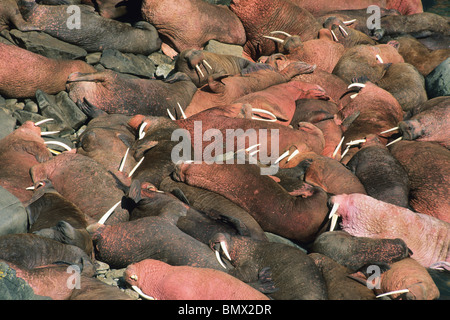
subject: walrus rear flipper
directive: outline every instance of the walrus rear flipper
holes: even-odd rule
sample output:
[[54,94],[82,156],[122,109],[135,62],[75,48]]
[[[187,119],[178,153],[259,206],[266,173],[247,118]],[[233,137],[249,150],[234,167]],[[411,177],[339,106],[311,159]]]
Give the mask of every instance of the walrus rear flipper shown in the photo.
[[95,118],[103,115],[107,115],[107,113],[92,104],[85,98],[83,98],[83,101],[79,100],[77,100],[76,104],[81,111],[89,117],[91,118]]

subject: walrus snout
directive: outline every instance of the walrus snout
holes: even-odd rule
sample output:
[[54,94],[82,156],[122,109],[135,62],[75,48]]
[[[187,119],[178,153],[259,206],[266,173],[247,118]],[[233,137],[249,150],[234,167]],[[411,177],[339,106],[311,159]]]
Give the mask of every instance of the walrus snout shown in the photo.
[[416,127],[417,121],[412,121],[408,120],[406,121],[402,121],[398,124],[399,130],[400,130],[402,134],[403,140],[413,140],[420,136],[420,132],[417,126]]

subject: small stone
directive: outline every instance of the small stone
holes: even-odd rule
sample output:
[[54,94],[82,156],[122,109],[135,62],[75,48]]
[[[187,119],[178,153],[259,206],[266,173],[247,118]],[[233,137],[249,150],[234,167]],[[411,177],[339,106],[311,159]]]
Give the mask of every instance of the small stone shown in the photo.
[[207,51],[220,54],[231,55],[235,56],[242,57],[243,51],[243,47],[238,45],[225,44],[217,41],[215,40],[210,40],[205,47],[204,50]]
[[99,273],[106,273],[110,268],[110,266],[106,263],[97,260],[96,263],[96,272]]
[[99,63],[102,53],[103,52],[94,52],[89,54],[85,57],[85,61],[89,64],[94,65],[98,63]]
[[29,101],[28,103],[27,101],[23,109],[23,110],[36,113],[39,111],[38,106],[34,101]]
[[10,110],[14,111],[15,110],[15,106],[18,101],[17,99],[6,99],[5,102],[5,107]]
[[26,104],[22,102],[18,102],[14,105],[14,109],[17,110],[24,110],[25,105]]

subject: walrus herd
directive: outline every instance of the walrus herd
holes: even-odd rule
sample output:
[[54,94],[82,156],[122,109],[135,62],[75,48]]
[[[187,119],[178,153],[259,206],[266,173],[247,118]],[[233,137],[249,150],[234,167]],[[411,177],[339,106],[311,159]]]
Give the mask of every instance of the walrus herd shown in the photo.
[[[211,0],[66,0],[0,0],[0,300],[265,300],[426,300],[449,299],[450,259],[450,17],[425,11],[421,1]],[[115,281],[106,281],[104,269],[114,272]]]

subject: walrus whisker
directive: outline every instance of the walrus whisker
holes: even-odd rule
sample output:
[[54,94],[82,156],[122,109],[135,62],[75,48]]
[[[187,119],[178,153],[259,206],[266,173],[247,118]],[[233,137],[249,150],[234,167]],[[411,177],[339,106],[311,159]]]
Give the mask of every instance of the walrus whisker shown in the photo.
[[394,127],[390,129],[384,131],[379,134],[389,133],[388,132],[396,131],[400,128],[398,126],[396,127]]
[[381,63],[384,63],[383,60],[379,54],[376,55],[377,60]]
[[215,250],[215,255],[217,260],[221,265],[223,268],[227,269],[226,266],[222,260],[220,256],[220,255],[219,251]]
[[173,116],[169,110],[168,108],[167,111],[167,112],[171,120],[175,121],[176,120],[174,116]]
[[146,157],[142,157],[141,159],[130,172],[128,176],[129,177],[131,177],[136,170],[140,165],[144,159]]
[[340,149],[344,140],[345,137],[343,136],[340,141],[339,143],[336,147],[332,155],[333,160],[336,157],[337,153]]
[[229,254],[226,243],[225,241],[220,241],[220,245],[226,256],[229,261],[231,261],[232,260]]
[[269,33],[274,34],[282,34],[288,37],[292,37],[293,36],[288,33],[284,31],[272,31]]
[[145,135],[145,132],[143,131],[148,124],[147,122],[143,122],[140,127],[139,130],[139,140],[143,139]]
[[274,164],[278,164],[282,159],[289,155],[289,150],[285,152],[280,156],[278,157],[274,163]]
[[201,77],[204,77],[204,75],[200,68],[198,64],[195,66],[195,67],[199,73],[200,73]]
[[409,289],[402,289],[398,290],[392,291],[385,293],[381,294],[376,296],[376,298],[383,297],[389,295],[400,293],[405,293],[409,292]]
[[120,172],[122,172],[127,158],[128,153],[130,148],[127,148],[126,152],[125,153],[124,157],[123,157],[118,170]]
[[349,89],[353,87],[359,87],[364,88],[365,86],[365,84],[356,82],[351,84],[348,86],[348,90]]
[[187,118],[184,112],[184,111],[181,106],[180,103],[177,102],[177,104],[181,112],[183,118],[186,119]]
[[60,131],[43,131],[45,132],[41,132],[41,136],[50,135],[60,133]]
[[62,142],[58,141],[45,141],[44,144],[53,144],[58,145],[64,148],[68,151],[70,151],[73,149],[69,147],[69,146]]
[[346,25],[349,25],[355,22],[357,19],[351,19],[353,20],[344,21],[342,22]]
[[38,126],[49,121],[53,121],[55,119],[51,118],[46,118],[48,119],[44,119],[39,121],[35,123],[35,126]]
[[203,64],[204,62],[205,64],[209,69],[210,67],[210,70],[214,70],[213,69],[209,63],[208,64],[207,60],[203,60]]
[[397,142],[402,140],[403,137],[400,137],[396,139],[387,144],[386,143],[386,147],[391,145]]
[[142,292],[142,290],[136,286],[131,286],[133,290],[135,290],[141,297],[146,299],[147,300],[157,300],[153,297],[149,296]]
[[346,30],[340,25],[339,24],[339,29],[346,35],[344,36],[348,36],[348,34]]
[[268,39],[271,40],[272,40],[279,43],[284,43],[284,39],[283,41],[282,39],[270,36],[263,36],[263,37]]
[[330,30],[333,37],[334,41],[338,42],[339,41],[333,30]]
[[98,223],[103,225],[110,216],[121,202],[122,201],[119,201],[105,213],[98,222]]
[[296,155],[300,153],[298,149],[296,149],[288,158],[286,162],[288,162],[293,159]]

